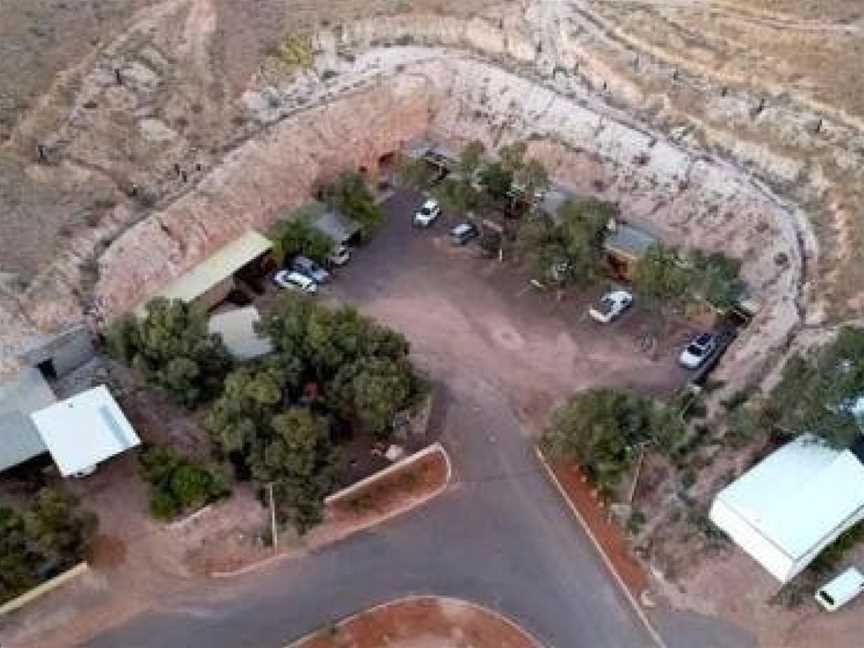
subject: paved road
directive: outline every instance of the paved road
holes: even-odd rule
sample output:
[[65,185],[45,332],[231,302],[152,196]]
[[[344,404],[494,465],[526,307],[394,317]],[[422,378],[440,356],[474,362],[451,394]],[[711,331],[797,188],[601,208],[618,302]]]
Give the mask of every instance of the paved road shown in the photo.
[[[512,385],[522,386],[525,380],[504,384],[496,371],[479,363],[496,350],[484,348],[476,355],[457,345],[437,358],[434,353],[463,332],[455,329],[426,347],[411,340],[434,366],[443,391],[432,420],[454,460],[454,486],[433,503],[369,532],[364,532],[301,559],[287,561],[230,583],[214,583],[204,590],[165,601],[162,607],[88,643],[96,648],[281,646],[313,629],[374,604],[412,593],[447,595],[481,603],[510,615],[547,645],[565,648],[633,648],[653,645],[556,491],[544,477],[521,419],[526,409],[514,396]],[[452,259],[433,269],[433,260],[391,226],[352,262],[352,274],[337,283],[365,308],[382,308],[378,302],[402,291],[433,290],[420,276],[407,276],[398,256],[410,256],[427,277],[434,272],[447,284],[446,270]],[[703,618],[678,616],[663,620],[676,648],[738,647],[740,636]],[[590,349],[579,355],[583,380],[621,379],[626,368],[610,370],[586,360]],[[679,379],[661,368],[653,371],[628,371],[654,388]],[[528,370],[511,337],[503,341],[514,355],[502,358],[513,374]],[[488,333],[483,322],[471,321],[466,328],[470,344],[481,346]],[[402,216],[417,197],[401,195],[387,205],[393,219]],[[468,309],[479,304],[479,286],[462,286]],[[435,315],[426,308],[403,323],[409,325]],[[528,357],[544,353],[526,341]],[[501,319],[501,312],[484,313],[484,319]],[[403,284],[387,285],[388,277],[403,278]],[[539,321],[520,323],[534,330]]]

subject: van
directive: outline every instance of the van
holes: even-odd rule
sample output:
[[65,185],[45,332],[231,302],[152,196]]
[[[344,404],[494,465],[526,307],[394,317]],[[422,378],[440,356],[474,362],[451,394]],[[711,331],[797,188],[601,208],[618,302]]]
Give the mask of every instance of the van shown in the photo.
[[864,576],[855,567],[851,567],[818,590],[815,597],[818,603],[828,611],[834,611],[849,602],[864,590]]

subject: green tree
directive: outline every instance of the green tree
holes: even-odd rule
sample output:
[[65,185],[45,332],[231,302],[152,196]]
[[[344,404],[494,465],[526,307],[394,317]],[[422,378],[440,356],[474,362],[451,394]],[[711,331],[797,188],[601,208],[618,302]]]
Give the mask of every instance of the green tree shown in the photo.
[[807,432],[818,435],[830,445],[839,448],[846,447],[859,437],[864,426],[860,409],[861,399],[864,395],[864,328],[843,327],[834,340],[803,355],[795,355],[787,361],[780,380],[766,399],[766,417],[776,428],[789,436]]
[[698,250],[691,253],[691,260],[694,270],[694,275],[690,291],[693,296],[709,303],[720,309],[728,309],[737,303],[744,291],[744,283],[740,278],[741,261],[731,258],[721,253],[714,253],[707,255]]
[[480,182],[489,198],[496,204],[501,204],[510,201],[510,194],[513,183],[513,172],[498,161],[485,165],[480,173]]
[[329,421],[324,417],[314,414],[308,408],[292,407],[273,418],[271,422],[272,434],[262,446],[261,453],[253,468],[253,474],[260,483],[274,483],[274,492],[280,518],[289,520],[301,533],[320,520],[324,497],[335,485],[341,457],[332,442]]
[[518,187],[528,201],[533,202],[537,193],[542,193],[548,190],[550,186],[550,177],[544,165],[537,159],[531,158],[519,169],[514,174],[514,186]]
[[362,176],[356,173],[346,173],[339,177],[335,182],[324,189],[324,197],[327,202],[359,224],[364,238],[371,237],[377,230],[383,220],[383,213],[375,201]]
[[166,520],[172,519],[184,512],[198,509],[211,502],[230,494],[230,488],[219,470],[209,468],[192,460],[170,447],[164,446],[152,446],[139,456],[140,474],[151,486],[150,509],[155,518]]
[[675,302],[681,302],[687,294],[690,286],[691,275],[689,271],[682,263],[677,249],[657,244],[650,247],[636,265],[633,277],[633,282],[638,291],[648,296],[661,300]]
[[79,510],[77,497],[52,489],[42,489],[25,509],[21,510],[6,506],[0,506],[0,600],[6,601],[37,585],[47,576],[68,568],[87,557],[92,539],[99,524],[95,514]]
[[284,264],[286,260],[298,255],[302,255],[312,259],[321,264],[326,264],[329,256],[333,252],[334,244],[329,237],[316,229],[306,221],[298,217],[291,220],[283,220],[276,223],[271,230],[269,236],[273,242],[272,256],[279,265]]
[[599,388],[577,394],[566,404],[554,412],[549,426],[543,435],[542,444],[552,456],[578,461],[606,495],[613,493],[623,477],[631,467],[641,445],[652,445],[661,451],[669,451],[682,436],[684,429],[683,422],[668,409],[647,398],[630,392],[606,388]]
[[485,152],[485,147],[483,143],[478,140],[473,140],[466,145],[460,156],[458,170],[461,177],[465,179],[470,183],[482,166]]
[[357,419],[369,430],[380,435],[386,435],[390,432],[394,416],[409,405],[414,389],[413,371],[406,361],[396,361],[386,358],[365,358],[341,368],[328,388],[328,397],[335,410],[345,419]]
[[108,349],[112,356],[134,368],[150,383],[171,393],[177,401],[189,407],[212,398],[220,392],[223,378],[231,368],[231,359],[219,335],[208,334],[206,310],[196,305],[188,305],[181,301],[158,298],[147,303],[147,314],[144,319],[124,318],[112,325],[107,332]]

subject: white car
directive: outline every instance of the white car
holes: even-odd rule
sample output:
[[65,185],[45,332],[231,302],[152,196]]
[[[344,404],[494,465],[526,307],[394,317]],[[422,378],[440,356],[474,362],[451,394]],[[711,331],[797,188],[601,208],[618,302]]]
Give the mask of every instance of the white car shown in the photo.
[[609,323],[618,317],[632,304],[633,300],[632,294],[624,290],[618,290],[607,293],[603,296],[596,305],[592,306],[589,310],[589,316],[596,321],[604,324]]
[[317,293],[318,287],[317,283],[309,277],[301,273],[290,270],[281,270],[274,275],[273,280],[276,285],[283,288],[299,289],[306,293],[313,294]]
[[688,369],[697,369],[712,355],[717,348],[717,336],[707,333],[703,333],[694,338],[681,353],[679,357],[679,364]]
[[441,214],[441,209],[439,205],[435,200],[429,199],[423,203],[419,209],[415,212],[413,222],[415,226],[424,227],[430,226]]

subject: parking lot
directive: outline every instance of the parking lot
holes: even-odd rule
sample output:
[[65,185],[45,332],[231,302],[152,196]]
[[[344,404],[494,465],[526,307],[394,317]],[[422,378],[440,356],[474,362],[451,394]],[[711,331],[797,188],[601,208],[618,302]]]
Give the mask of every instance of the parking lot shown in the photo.
[[570,291],[561,296],[532,287],[525,272],[509,264],[481,257],[476,240],[463,248],[452,245],[447,231],[461,219],[445,212],[428,230],[412,227],[412,213],[424,200],[419,193],[400,190],[382,204],[387,220],[370,244],[355,250],[350,264],[336,271],[335,280],[324,288],[321,297],[351,303],[407,335],[418,361],[439,379],[461,375],[481,375],[508,394],[527,422],[541,424],[555,402],[578,390],[599,385],[627,386],[658,395],[669,395],[686,381],[689,372],[677,367],[676,356],[693,331],[686,323],[670,323],[664,336],[649,353],[641,349],[640,340],[651,331],[651,315],[636,304],[617,321],[604,326],[588,319],[587,308],[605,289],[604,285],[588,291]]

